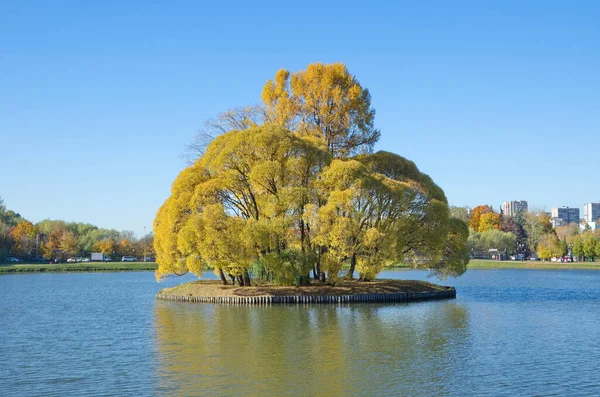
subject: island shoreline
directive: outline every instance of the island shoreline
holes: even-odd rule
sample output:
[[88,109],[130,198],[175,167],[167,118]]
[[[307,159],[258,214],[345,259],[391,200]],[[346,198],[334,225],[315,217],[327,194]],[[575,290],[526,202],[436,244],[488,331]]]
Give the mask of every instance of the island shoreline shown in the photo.
[[293,287],[265,285],[254,287],[225,286],[217,281],[197,281],[186,283],[176,287],[164,289],[157,293],[156,298],[161,300],[190,303],[201,303],[247,305],[294,304],[338,304],[353,303],[412,302],[430,300],[452,299],[456,298],[456,291],[454,287],[438,285],[422,281],[379,279],[371,282],[345,281],[336,286],[314,283],[308,286]]

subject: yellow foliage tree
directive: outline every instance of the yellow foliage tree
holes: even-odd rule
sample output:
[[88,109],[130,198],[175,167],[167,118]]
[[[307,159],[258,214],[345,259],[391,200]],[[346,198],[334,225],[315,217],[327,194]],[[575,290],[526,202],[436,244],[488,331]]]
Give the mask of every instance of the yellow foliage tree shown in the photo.
[[469,221],[469,227],[473,229],[476,233],[480,231],[480,224],[482,215],[493,212],[492,208],[488,205],[481,205],[476,207],[471,211],[471,215]]
[[225,273],[237,278],[243,286],[251,281],[247,270],[255,261],[271,252],[281,252],[287,249],[306,250],[308,235],[307,228],[302,219],[303,208],[314,193],[313,185],[317,170],[325,165],[329,158],[328,154],[308,138],[301,138],[280,127],[266,126],[240,131],[232,131],[216,138],[208,147],[205,155],[191,167],[183,171],[174,183],[171,196],[159,211],[155,221],[155,246],[159,267],[157,274],[158,279],[169,274],[180,274],[189,270],[200,275],[203,266],[212,267],[225,281]]
[[42,247],[42,251],[44,256],[49,259],[58,259],[59,257],[58,253],[59,253],[61,245],[62,230],[57,229],[50,232],[47,237]]
[[543,235],[540,239],[537,245],[537,253],[538,257],[545,260],[549,260],[553,257],[561,257],[563,254],[563,249],[557,236],[554,232],[550,232]]
[[488,212],[481,215],[479,223],[478,232],[484,232],[490,230],[499,230],[501,225],[501,215],[497,213],[493,212]]
[[384,266],[394,261],[418,259],[414,263],[437,270],[439,275],[460,274],[465,270],[466,237],[463,229],[452,227],[447,202],[442,190],[425,174],[421,174],[413,163],[394,154],[383,152],[347,160],[333,160],[320,140],[294,134],[281,127],[270,125],[241,131],[232,131],[217,137],[207,148],[205,155],[192,166],[183,171],[173,184],[172,194],[158,212],[155,222],[155,246],[159,267],[156,273],[158,280],[170,274],[181,274],[190,271],[200,276],[206,267],[213,268],[226,284],[228,276],[234,283],[249,285],[251,268],[261,265],[259,271],[269,280],[280,283],[300,283],[307,280],[311,268],[317,277],[327,270],[330,281],[335,282],[339,271],[346,263],[350,266],[346,277],[351,277],[356,269],[362,281],[374,278]]
[[281,70],[264,86],[262,98],[265,105],[262,125],[238,112],[225,121],[222,133],[212,140],[195,163],[181,172],[171,187],[171,195],[159,210],[154,223],[154,245],[159,266],[156,272],[157,279],[190,271],[200,277],[205,268],[212,268],[224,283],[250,284],[251,275],[282,284],[306,283],[312,268],[313,277],[323,279],[326,271],[329,280],[334,282],[343,267],[349,266],[346,276],[351,278],[356,270],[362,280],[372,279],[387,264],[397,261],[410,261],[417,266],[427,267],[440,276],[463,274],[468,260],[466,242],[468,231],[464,222],[450,219],[446,197],[441,189],[410,161],[388,152],[370,153],[380,133],[374,127],[375,110],[370,107],[370,95],[342,64],[325,65],[318,63],[294,74]]
[[349,73],[345,65],[340,63],[329,64],[315,63],[309,65],[306,70],[292,74],[285,70],[278,71],[274,80],[269,80],[263,88],[262,99],[266,107],[267,121],[295,130],[300,134],[317,136],[325,141],[328,150],[334,157],[348,157],[353,154],[370,151],[379,138],[380,132],[374,128],[375,111],[372,107],[369,91],[363,88],[354,76]]
[[35,240],[37,231],[35,227],[31,222],[24,220],[19,223],[12,229],[11,233],[15,246],[13,252],[18,256],[31,256],[32,251],[35,247]]
[[[113,255],[118,249],[118,245],[117,241],[111,238],[107,238],[100,241],[94,244],[93,249],[95,252],[99,252],[105,254],[103,255],[109,256]],[[114,260],[116,258],[110,258]]]
[[394,262],[404,261],[432,269],[437,269],[436,273],[441,276],[450,274],[459,275],[465,271],[468,258],[466,249],[467,229],[463,221],[450,222],[448,206],[443,193],[426,174],[421,174],[413,163],[392,153],[380,152],[372,155],[359,156],[356,160],[335,160],[321,173],[320,188],[328,195],[328,200],[318,211],[319,233],[316,240],[328,252],[328,263],[338,267],[340,262],[349,261],[348,279],[352,277],[354,270],[358,271],[360,280],[371,280],[386,266]]
[[71,232],[66,231],[62,233],[60,240],[60,248],[66,256],[74,255],[78,253],[78,240],[76,236]]

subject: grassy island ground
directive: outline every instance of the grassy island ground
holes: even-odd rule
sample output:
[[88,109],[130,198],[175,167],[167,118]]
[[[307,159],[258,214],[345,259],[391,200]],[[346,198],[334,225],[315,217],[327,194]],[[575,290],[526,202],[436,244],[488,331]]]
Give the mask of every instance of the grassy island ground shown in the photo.
[[411,293],[445,291],[446,287],[422,281],[408,280],[390,280],[380,279],[369,282],[347,281],[338,282],[334,287],[314,280],[310,285],[302,286],[289,286],[261,285],[246,287],[223,285],[220,281],[212,280],[204,280],[189,282],[175,287],[162,289],[160,295],[182,296],[219,297],[232,296],[245,297],[268,296],[322,296],[327,295],[331,296],[346,295],[399,293]]
[[104,271],[129,271],[156,270],[158,265],[154,262],[81,262],[79,263],[39,264],[41,263],[33,264],[0,265],[0,274],[5,273],[18,273],[41,272],[81,272]]

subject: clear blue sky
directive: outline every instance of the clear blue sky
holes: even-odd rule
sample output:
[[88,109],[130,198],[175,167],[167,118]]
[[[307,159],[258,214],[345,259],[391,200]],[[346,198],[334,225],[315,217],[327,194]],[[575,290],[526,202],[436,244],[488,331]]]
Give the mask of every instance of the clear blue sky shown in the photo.
[[446,1],[358,2],[262,2],[261,6],[245,2],[154,1],[150,2],[12,1],[0,2],[0,194],[7,206],[35,222],[47,218],[80,221],[142,234],[144,226],[150,231],[156,210],[168,196],[171,183],[186,164],[180,156],[205,119],[231,107],[258,103],[263,84],[280,68],[296,71],[313,62],[343,62],[371,92],[382,137],[376,148],[393,151],[413,160],[445,190],[451,204],[472,206],[487,203],[497,208],[503,200],[526,199],[531,205],[548,208],[563,205],[580,207],[586,202],[600,200],[600,3],[595,1],[502,1]]

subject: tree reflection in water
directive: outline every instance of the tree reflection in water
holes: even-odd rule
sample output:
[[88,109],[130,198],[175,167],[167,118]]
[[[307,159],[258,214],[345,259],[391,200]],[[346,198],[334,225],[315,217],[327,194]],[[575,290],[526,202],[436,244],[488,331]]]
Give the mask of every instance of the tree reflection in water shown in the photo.
[[[276,396],[293,395],[327,396],[412,394],[448,394],[463,360],[468,360],[469,326],[468,312],[457,301],[385,305],[317,306],[235,306],[179,303],[156,301],[155,323],[158,364],[159,391],[163,395],[212,395]],[[432,373],[438,378],[433,381]]]

